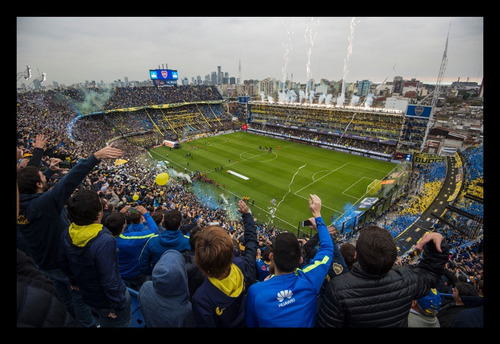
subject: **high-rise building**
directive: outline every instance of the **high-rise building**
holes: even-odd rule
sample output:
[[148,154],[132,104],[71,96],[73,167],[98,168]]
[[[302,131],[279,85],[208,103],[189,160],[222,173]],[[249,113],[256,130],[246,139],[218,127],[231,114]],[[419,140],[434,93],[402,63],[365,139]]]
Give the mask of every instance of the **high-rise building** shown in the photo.
[[369,94],[371,83],[369,80],[363,80],[358,82],[358,88],[357,95],[361,97],[362,96],[366,96]]
[[403,90],[404,82],[403,78],[400,76],[395,76],[393,80],[393,88],[392,93],[395,94],[393,93],[401,94]]
[[239,59],[238,75],[237,84],[238,84],[242,83],[241,76],[241,59]]

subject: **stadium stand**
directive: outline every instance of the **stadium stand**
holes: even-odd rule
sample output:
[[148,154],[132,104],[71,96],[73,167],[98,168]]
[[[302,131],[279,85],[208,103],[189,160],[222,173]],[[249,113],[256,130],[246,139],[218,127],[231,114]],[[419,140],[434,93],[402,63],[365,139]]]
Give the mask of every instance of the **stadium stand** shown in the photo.
[[[225,112],[222,97],[214,87],[206,86],[115,88],[104,105],[87,113],[80,112],[75,105],[84,101],[86,92],[76,89],[57,91],[31,91],[17,94],[17,123],[18,168],[23,168],[34,153],[36,135],[44,134],[46,142],[39,166],[41,170],[48,169],[52,157],[60,158],[66,168],[71,168],[80,160],[111,141],[131,157],[136,157],[165,138],[177,139],[204,133],[212,133],[233,129],[231,115]],[[250,129],[258,133],[262,131],[312,144],[331,145],[355,153],[363,152],[370,156],[391,159],[401,134],[395,127],[401,126],[403,115],[372,112],[354,113],[350,111],[336,111],[306,107],[253,104]],[[223,210],[214,210],[201,203],[181,182],[173,180],[164,190],[154,183],[155,167],[147,172],[136,159],[129,159],[129,163],[118,169],[111,163],[102,163],[82,182],[81,187],[98,191],[116,210],[134,202],[133,195],[138,194],[140,202],[152,213],[158,209],[176,208],[189,215],[182,221],[186,224],[201,218],[200,227],[217,220],[236,240],[243,232],[242,221],[228,221]],[[442,221],[436,221],[433,230],[443,234],[449,243],[451,255],[447,271],[458,280],[464,280],[477,288],[483,277],[483,198],[484,192],[483,145],[460,150],[458,163],[463,173],[463,182]],[[447,174],[447,164],[443,160],[429,164],[415,165],[402,191],[394,201],[369,221],[387,229],[395,238],[416,221],[432,203]],[[281,229],[260,223],[256,221],[262,250],[272,242]],[[132,299],[132,328],[145,326],[137,300],[137,292],[129,288]],[[414,266],[420,258],[410,250],[398,257],[397,265]],[[402,138],[411,141],[412,135],[422,135],[421,124],[416,122],[403,129]],[[355,235],[337,232],[332,236],[339,247],[344,243],[355,243]],[[452,284],[443,281],[443,295],[451,295]],[[47,183],[51,188],[62,175],[55,174]],[[301,246],[310,238],[304,237],[300,242]],[[110,185],[104,180],[103,176],[114,182]]]

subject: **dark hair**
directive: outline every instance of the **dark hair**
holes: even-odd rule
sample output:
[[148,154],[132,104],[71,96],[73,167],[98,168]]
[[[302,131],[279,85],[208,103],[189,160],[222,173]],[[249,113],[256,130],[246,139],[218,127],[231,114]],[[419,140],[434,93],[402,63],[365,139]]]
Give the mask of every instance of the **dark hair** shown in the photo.
[[182,215],[180,211],[176,209],[174,209],[165,213],[164,217],[163,226],[165,229],[170,230],[178,230],[182,220]]
[[270,260],[269,257],[270,253],[274,252],[272,246],[268,245],[260,249],[263,250],[262,257],[262,258],[264,261],[268,261]]
[[41,181],[38,168],[34,166],[27,166],[17,171],[17,179],[19,191],[20,194],[29,194],[29,195],[37,193],[37,183]]
[[151,216],[157,225],[160,225],[163,219],[164,213],[164,212],[160,210],[157,210],[153,212]]
[[355,246],[352,244],[347,242],[342,244],[339,248],[340,252],[342,255],[347,266],[351,271],[353,265],[356,261],[355,257],[354,259],[354,254],[356,250]]
[[460,297],[465,296],[478,296],[478,293],[475,287],[469,283],[457,281],[454,285],[454,288],[456,288]]
[[288,232],[284,232],[277,235],[273,246],[273,259],[275,264],[281,272],[288,273],[292,272],[299,267],[301,255],[301,251],[299,243],[296,236],[292,233]]
[[131,224],[139,224],[142,216],[140,212],[136,209],[135,208],[131,208],[127,211],[126,218],[127,222]]
[[126,221],[125,216],[124,214],[118,211],[113,211],[106,219],[105,223],[105,227],[109,229],[111,231],[112,235],[116,237],[116,236],[120,235],[123,229],[123,227]]
[[234,252],[232,240],[228,233],[221,226],[209,226],[204,228],[196,234],[195,261],[200,270],[206,274],[209,277],[222,278],[228,271],[232,263],[233,253]]
[[70,221],[80,226],[87,225],[94,223],[98,218],[99,213],[103,211],[99,196],[96,191],[85,189],[80,191],[72,197],[67,201],[67,214]]
[[190,246],[193,251],[195,250],[197,233],[203,229],[197,225],[196,224],[189,232],[189,242]]
[[393,237],[387,230],[374,225],[369,225],[361,230],[356,244],[357,260],[361,266],[367,273],[380,276],[386,275],[392,268],[397,257],[397,249]]

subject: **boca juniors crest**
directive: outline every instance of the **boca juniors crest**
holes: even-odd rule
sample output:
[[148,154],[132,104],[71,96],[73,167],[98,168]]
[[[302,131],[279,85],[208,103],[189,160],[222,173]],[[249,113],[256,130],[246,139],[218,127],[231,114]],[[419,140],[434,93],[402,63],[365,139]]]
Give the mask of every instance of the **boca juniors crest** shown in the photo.
[[407,117],[416,117],[424,119],[429,119],[432,111],[432,106],[410,105],[410,103],[407,107],[406,114]]

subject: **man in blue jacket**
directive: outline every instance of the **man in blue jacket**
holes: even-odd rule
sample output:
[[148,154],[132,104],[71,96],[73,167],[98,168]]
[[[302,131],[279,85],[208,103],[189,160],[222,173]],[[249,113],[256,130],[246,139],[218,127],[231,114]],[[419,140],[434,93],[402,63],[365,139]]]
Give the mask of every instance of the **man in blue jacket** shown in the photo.
[[95,326],[96,324],[87,306],[81,302],[81,298],[78,293],[71,291],[67,276],[61,271],[58,260],[61,233],[69,227],[64,206],[67,200],[86,176],[102,159],[117,158],[123,156],[123,151],[109,145],[94,153],[87,159],[82,160],[76,165],[49,190],[46,179],[53,173],[50,169],[43,173],[36,167],[30,165],[18,171],[17,176],[19,191],[19,214],[17,222],[17,229],[22,238],[25,245],[25,253],[31,257],[46,276],[51,279],[59,297],[63,301],[70,312],[82,326]]
[[98,194],[91,190],[82,190],[68,200],[67,205],[68,217],[71,221],[69,228],[63,232],[61,242],[60,261],[61,267],[70,278],[72,287],[79,290],[85,303],[94,309],[98,316],[101,327],[129,327],[131,318],[131,302],[129,293],[119,274],[116,241],[111,232],[101,224],[103,212],[101,203]]
[[[145,245],[150,238],[158,234],[158,228],[156,223],[145,207],[139,205],[133,208],[129,206],[124,207],[121,212],[128,212],[140,217],[137,223],[131,223],[127,225],[121,234],[116,237],[118,252],[119,271],[122,278],[129,287],[138,291],[143,283],[146,281],[146,275],[142,274],[139,268],[139,257]],[[142,218],[146,220],[147,227],[141,220]]]
[[273,246],[273,250],[270,254],[271,263],[275,273],[268,280],[254,284],[248,290],[245,314],[245,319],[247,327],[314,327],[317,308],[317,296],[333,259],[333,245],[329,232],[320,214],[321,206],[321,200],[317,195],[311,194],[309,200],[309,207],[315,220],[320,242],[320,246],[310,264],[301,269],[297,269],[302,261],[299,243],[293,233],[284,232],[277,235]]
[[181,252],[191,249],[189,242],[189,236],[183,234],[179,228],[182,220],[182,215],[180,211],[175,209],[165,213],[163,225],[166,229],[159,234],[151,237],[145,246],[139,258],[139,267],[141,272],[146,275],[151,276],[153,268],[165,251],[169,249],[173,249]]

